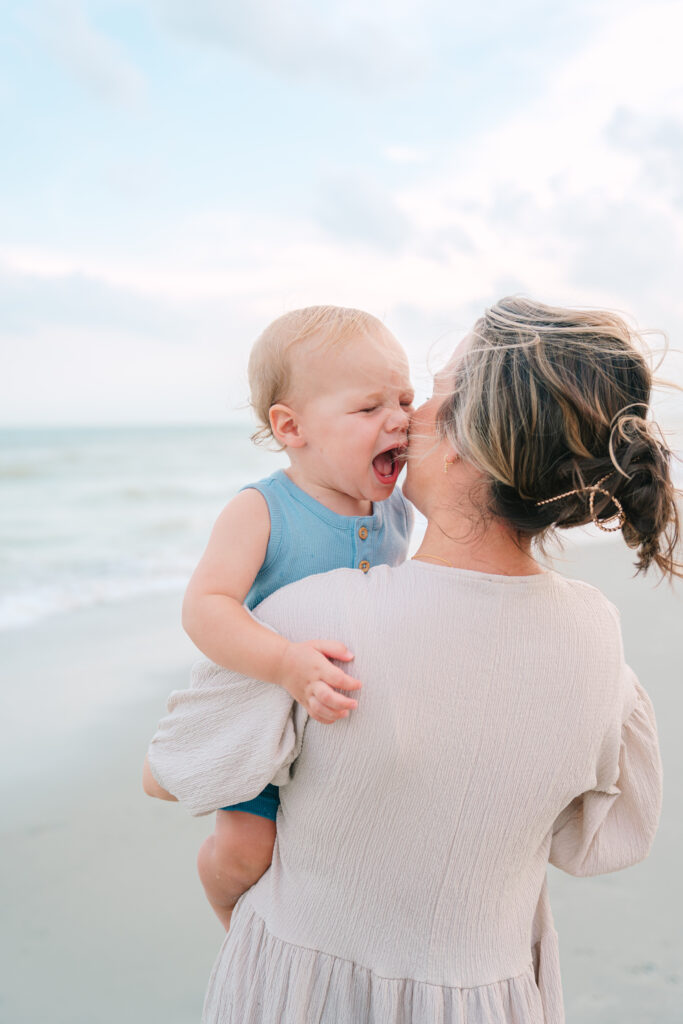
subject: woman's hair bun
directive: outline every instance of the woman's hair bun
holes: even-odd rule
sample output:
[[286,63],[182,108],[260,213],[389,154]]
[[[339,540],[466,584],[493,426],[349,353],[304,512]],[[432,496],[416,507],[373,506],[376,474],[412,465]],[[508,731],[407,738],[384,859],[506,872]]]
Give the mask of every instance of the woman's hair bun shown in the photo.
[[437,422],[442,435],[448,437],[456,450],[489,478],[489,509],[519,531],[541,541],[550,531],[595,522],[603,529],[622,528],[625,542],[637,552],[637,569],[646,570],[654,563],[664,574],[683,575],[674,557],[679,538],[679,518],[671,472],[673,453],[649,415],[652,376],[642,336],[614,312],[549,307],[523,298],[503,298],[477,322],[455,370],[453,388],[439,410]]
[[616,439],[613,444],[615,462],[626,472],[617,492],[624,508],[625,520],[622,532],[627,545],[637,551],[637,569],[644,572],[654,563],[664,574],[670,571],[679,539],[679,522],[676,503],[676,491],[671,478],[670,465],[673,455],[654,423],[642,419],[638,423],[634,417],[624,417],[616,426]]

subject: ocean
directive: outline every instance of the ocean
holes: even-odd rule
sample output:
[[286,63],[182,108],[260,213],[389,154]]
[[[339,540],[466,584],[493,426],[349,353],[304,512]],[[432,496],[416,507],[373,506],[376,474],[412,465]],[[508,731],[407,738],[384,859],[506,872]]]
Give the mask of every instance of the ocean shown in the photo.
[[183,589],[202,552],[216,516],[242,485],[266,475],[285,462],[283,456],[257,448],[251,443],[249,422],[216,425],[128,428],[55,428],[0,430],[0,630],[20,628],[53,614],[148,593]]
[[[0,630],[19,629],[54,614],[156,592],[183,590],[203,550],[217,515],[239,488],[287,463],[284,455],[259,448],[250,441],[251,423],[246,420],[224,424],[201,426],[176,426],[0,429]],[[572,531],[574,540],[606,542],[609,536],[594,530]],[[413,542],[414,548],[420,533],[419,523]]]

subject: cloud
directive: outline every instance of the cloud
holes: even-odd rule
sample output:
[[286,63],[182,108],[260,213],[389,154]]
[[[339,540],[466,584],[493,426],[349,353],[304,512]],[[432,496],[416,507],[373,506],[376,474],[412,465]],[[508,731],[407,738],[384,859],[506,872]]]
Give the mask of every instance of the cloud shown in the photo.
[[[322,83],[352,94],[398,94],[412,104],[415,89],[424,87],[438,104],[444,92],[458,96],[471,94],[475,104],[491,91],[492,84],[508,77],[514,90],[525,80],[555,63],[559,39],[566,48],[588,30],[609,0],[576,0],[571,4],[548,4],[546,0],[489,0],[484,4],[455,4],[450,0],[349,0],[343,4],[324,0],[253,0],[249,4],[226,3],[221,0],[146,0],[162,30],[184,41],[223,50],[258,68],[293,83]],[[402,163],[416,147],[396,141],[392,147],[396,155],[388,157]],[[622,9],[639,0],[621,0]]]
[[643,187],[650,187],[669,197],[678,208],[683,208],[683,118],[652,116],[624,107],[619,107],[605,129],[606,141],[637,158],[641,168],[641,182]]
[[[359,169],[324,174],[307,214],[195,202],[193,214],[170,217],[151,234],[137,236],[135,251],[100,247],[98,238],[63,248],[3,246],[0,251],[8,269],[3,297],[12,316],[12,335],[48,349],[52,323],[61,338],[102,337],[113,367],[122,365],[110,353],[128,335],[145,351],[149,376],[167,348],[175,382],[168,385],[168,409],[202,408],[202,373],[216,397],[215,374],[242,374],[249,344],[265,324],[288,308],[320,302],[360,306],[379,314],[407,347],[420,377],[430,348],[453,345],[486,305],[508,292],[523,292],[552,303],[610,306],[633,312],[641,323],[666,328],[677,345],[683,335],[683,305],[678,270],[683,259],[683,222],[679,174],[683,119],[680,109],[683,73],[677,53],[681,19],[679,4],[663,3],[601,10],[602,23],[589,40],[557,64],[532,102],[493,123],[480,124],[477,134],[429,146],[429,159],[381,182],[377,170],[359,162]],[[101,387],[103,406],[110,402],[106,381],[91,375],[90,388]],[[187,365],[184,400],[180,390],[182,358]],[[110,376],[125,388],[123,369]]]
[[606,200],[587,212],[582,204],[575,202],[558,211],[556,223],[564,222],[566,235],[574,240],[568,274],[570,281],[582,287],[593,289],[597,284],[613,296],[625,296],[637,281],[638,294],[658,297],[658,303],[668,304],[667,289],[679,271],[683,254],[679,231],[669,216],[643,203],[625,201],[613,202]]
[[185,38],[224,48],[273,72],[295,80],[315,79],[333,81],[358,92],[369,85],[396,85],[424,74],[429,68],[431,45],[424,18],[425,7],[412,0],[383,0],[370,4],[354,0],[340,5],[311,0],[291,0],[286,5],[277,0],[254,0],[247,4],[228,4],[218,0],[196,0],[192,5],[180,0],[158,0],[154,3],[161,25]]
[[40,332],[48,324],[57,329],[89,329],[92,333],[100,330],[141,333],[171,341],[189,337],[193,319],[180,303],[171,304],[132,288],[113,285],[77,270],[60,273],[28,273],[0,264],[0,304],[3,310],[0,337],[28,337]]
[[428,158],[428,153],[421,149],[414,147],[397,145],[395,146],[388,146],[384,149],[383,154],[389,161],[400,164],[420,164],[425,162]]
[[[668,3],[634,9],[621,18],[612,17],[578,53],[559,66],[536,101],[485,132],[434,173],[426,174],[397,198],[415,233],[425,238],[437,229],[462,231],[475,242],[471,262],[486,290],[513,273],[523,290],[558,301],[617,305],[680,324],[683,309],[676,269],[683,257],[683,221],[680,208],[680,151],[683,138],[683,120],[677,100],[683,87],[683,70],[675,56],[682,20],[680,5]],[[457,271],[459,258],[454,253],[450,266]]]
[[264,324],[235,305],[227,295],[177,296],[171,286],[164,293],[131,280],[117,285],[73,268],[64,271],[65,258],[21,254],[22,270],[0,263],[0,303],[3,309],[0,346],[4,374],[0,375],[1,422],[18,424],[55,423],[175,422],[224,419],[245,406],[247,396],[246,365],[250,343]]
[[392,250],[402,246],[411,236],[410,224],[388,190],[369,178],[350,173],[337,173],[328,176],[322,181],[316,221],[337,240],[353,242],[358,241],[379,249]]
[[79,81],[91,92],[105,100],[130,106],[139,101],[144,93],[144,79],[138,68],[134,66],[117,42],[94,26],[87,16],[81,0],[47,0],[27,10],[23,19],[49,52],[57,58],[70,75]]

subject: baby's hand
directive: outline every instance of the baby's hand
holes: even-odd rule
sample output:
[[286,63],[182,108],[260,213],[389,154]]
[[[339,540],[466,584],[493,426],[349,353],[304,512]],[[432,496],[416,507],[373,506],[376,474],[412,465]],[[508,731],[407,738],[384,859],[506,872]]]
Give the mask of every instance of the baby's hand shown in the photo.
[[353,656],[342,643],[324,641],[315,641],[303,643],[289,643],[281,663],[281,674],[278,681],[306,710],[316,721],[327,724],[348,716],[349,711],[357,706],[357,701],[342,694],[337,690],[359,690],[363,684],[332,664],[328,659],[332,658],[343,661],[351,661]]

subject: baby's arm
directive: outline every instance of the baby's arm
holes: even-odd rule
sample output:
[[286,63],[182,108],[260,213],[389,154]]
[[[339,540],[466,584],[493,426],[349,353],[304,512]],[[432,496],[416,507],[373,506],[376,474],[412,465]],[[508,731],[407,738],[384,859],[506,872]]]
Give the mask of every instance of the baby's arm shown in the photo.
[[353,656],[343,644],[325,641],[293,643],[255,621],[244,606],[243,602],[265,558],[270,534],[270,520],[267,503],[259,491],[248,489],[239,493],[226,507],[217,519],[206,549],[188,585],[183,605],[183,626],[197,647],[214,662],[239,673],[283,686],[318,721],[329,723],[347,715],[358,702],[336,691],[360,689],[361,683],[330,663],[329,657],[348,662]]

